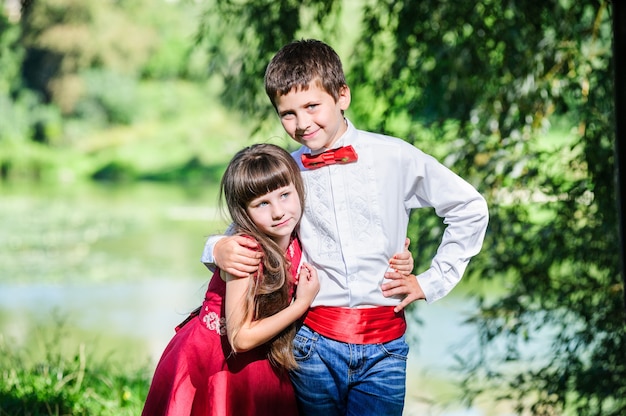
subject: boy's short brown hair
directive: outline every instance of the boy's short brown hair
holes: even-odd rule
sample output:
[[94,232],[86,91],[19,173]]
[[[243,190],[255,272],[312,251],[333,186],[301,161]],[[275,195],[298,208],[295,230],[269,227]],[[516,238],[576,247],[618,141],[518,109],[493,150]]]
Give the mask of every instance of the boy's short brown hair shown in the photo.
[[276,107],[275,101],[277,97],[288,94],[293,88],[307,90],[312,81],[316,83],[337,101],[341,88],[347,85],[341,61],[337,53],[328,45],[318,40],[312,39],[304,39],[291,42],[279,50],[267,66],[264,80],[266,93],[272,103]]

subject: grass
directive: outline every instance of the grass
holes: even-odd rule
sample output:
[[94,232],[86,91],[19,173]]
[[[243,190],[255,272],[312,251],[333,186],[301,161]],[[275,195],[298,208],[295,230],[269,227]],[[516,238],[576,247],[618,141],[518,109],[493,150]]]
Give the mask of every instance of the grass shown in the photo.
[[39,328],[35,333],[35,340],[24,347],[0,334],[0,416],[59,416],[80,415],[119,416],[140,414],[149,384],[149,368],[123,368],[110,358],[96,358],[90,354],[90,346],[86,342],[71,346],[66,341],[66,328],[60,319],[57,324],[52,328]]

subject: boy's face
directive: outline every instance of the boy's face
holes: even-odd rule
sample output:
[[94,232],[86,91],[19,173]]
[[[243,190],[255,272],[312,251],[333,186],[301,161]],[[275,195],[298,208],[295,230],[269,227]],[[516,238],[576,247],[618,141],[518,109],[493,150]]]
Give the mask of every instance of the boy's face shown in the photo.
[[278,114],[282,125],[290,137],[299,143],[306,146],[315,151],[322,149],[332,148],[339,137],[346,131],[347,127],[342,111],[348,109],[350,102],[350,89],[345,85],[341,90],[337,101],[313,80],[307,90],[293,88],[288,94],[277,97],[275,102]]

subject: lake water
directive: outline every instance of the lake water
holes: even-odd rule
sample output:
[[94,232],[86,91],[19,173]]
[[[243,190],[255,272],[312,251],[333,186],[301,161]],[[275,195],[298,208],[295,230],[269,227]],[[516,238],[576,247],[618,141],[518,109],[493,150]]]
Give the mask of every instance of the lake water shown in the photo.
[[[216,184],[203,189],[166,185],[141,184],[129,186],[105,186],[85,185],[51,189],[46,187],[0,186],[0,335],[20,345],[35,343],[40,332],[63,321],[69,346],[85,343],[94,355],[109,355],[125,363],[146,363],[153,366],[173,334],[173,328],[201,302],[210,274],[199,260],[206,236],[224,229],[225,222],[216,208]],[[419,303],[416,313],[422,323],[409,322],[411,349],[407,387],[406,415],[477,416],[513,414],[502,405],[486,402],[467,410],[456,403],[459,393],[452,382],[454,375],[447,370],[453,364],[452,353],[474,335],[461,324],[472,310],[472,303],[462,295],[469,289],[461,285],[447,297],[431,305]]]

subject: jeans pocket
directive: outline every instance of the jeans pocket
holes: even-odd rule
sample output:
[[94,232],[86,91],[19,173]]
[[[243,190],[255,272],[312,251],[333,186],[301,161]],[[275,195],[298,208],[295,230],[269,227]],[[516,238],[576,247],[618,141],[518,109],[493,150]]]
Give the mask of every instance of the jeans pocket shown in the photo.
[[302,326],[298,332],[297,332],[293,342],[294,358],[295,356],[296,361],[304,361],[310,358],[312,355],[317,339],[316,335],[306,326]]
[[382,344],[378,344],[385,354],[391,357],[393,357],[407,362],[408,357],[409,347],[405,340],[405,336],[403,336],[395,340]]

